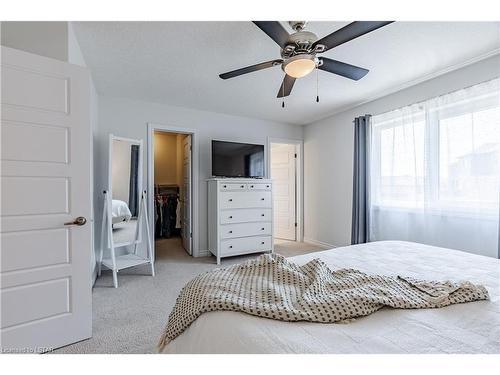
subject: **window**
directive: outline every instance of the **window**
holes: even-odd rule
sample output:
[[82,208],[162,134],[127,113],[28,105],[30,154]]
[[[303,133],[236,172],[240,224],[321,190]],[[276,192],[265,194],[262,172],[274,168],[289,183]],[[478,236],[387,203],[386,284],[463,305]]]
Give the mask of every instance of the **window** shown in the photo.
[[443,206],[467,209],[474,208],[478,206],[484,210],[493,209],[498,206],[499,197],[498,188],[500,182],[499,178],[500,162],[500,106],[472,112],[439,120],[439,200]]
[[500,80],[496,79],[465,89],[386,113],[372,117],[369,133],[369,240],[404,240],[463,250],[484,255],[498,257],[500,182]]
[[454,94],[414,105],[372,118],[371,189],[371,203],[382,207],[435,209],[465,213],[479,210],[498,215],[500,172],[500,105],[498,95],[498,80],[484,84],[483,90],[472,90],[469,97],[464,98],[464,93],[460,93],[460,98],[454,101]]
[[407,117],[381,124],[382,126],[375,127],[376,145],[374,149],[376,153],[376,177],[372,186],[376,189],[376,201],[379,205],[399,207],[417,207],[423,205],[425,176],[424,161],[424,129],[425,125],[420,112],[413,116]]

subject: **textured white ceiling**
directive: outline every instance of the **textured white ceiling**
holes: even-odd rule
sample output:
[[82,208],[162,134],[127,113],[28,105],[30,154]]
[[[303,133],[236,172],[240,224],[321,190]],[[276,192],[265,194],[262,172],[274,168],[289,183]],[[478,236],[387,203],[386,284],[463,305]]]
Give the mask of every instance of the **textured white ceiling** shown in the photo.
[[[369,69],[368,75],[357,82],[325,72],[319,71],[320,103],[316,103],[316,75],[312,74],[297,81],[284,109],[276,97],[283,75],[280,66],[222,81],[217,74],[280,57],[278,46],[251,22],[76,22],[75,31],[87,63],[91,69],[99,92],[105,95],[124,97],[198,109],[297,124],[306,124],[396,89],[410,82],[492,52],[500,48],[500,22],[396,22],[331,50],[322,55]],[[347,24],[347,22],[309,22],[306,28],[321,37]],[[293,31],[284,23],[288,31]]]

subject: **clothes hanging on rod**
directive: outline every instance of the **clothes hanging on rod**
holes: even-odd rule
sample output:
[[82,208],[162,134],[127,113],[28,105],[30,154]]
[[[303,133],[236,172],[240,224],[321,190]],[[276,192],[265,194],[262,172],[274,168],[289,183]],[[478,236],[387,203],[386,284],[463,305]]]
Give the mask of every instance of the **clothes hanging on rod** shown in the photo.
[[176,227],[177,217],[177,209],[179,202],[179,187],[176,185],[157,185],[155,188],[155,238],[169,238],[175,235],[180,235],[180,230]]

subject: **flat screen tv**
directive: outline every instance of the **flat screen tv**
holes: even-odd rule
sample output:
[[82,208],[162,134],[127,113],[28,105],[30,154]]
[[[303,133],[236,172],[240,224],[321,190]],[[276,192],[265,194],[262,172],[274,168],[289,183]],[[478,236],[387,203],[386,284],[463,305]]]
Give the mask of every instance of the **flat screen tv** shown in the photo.
[[260,178],[264,177],[264,145],[251,144],[231,142],[212,140],[212,176],[217,177],[233,177]]

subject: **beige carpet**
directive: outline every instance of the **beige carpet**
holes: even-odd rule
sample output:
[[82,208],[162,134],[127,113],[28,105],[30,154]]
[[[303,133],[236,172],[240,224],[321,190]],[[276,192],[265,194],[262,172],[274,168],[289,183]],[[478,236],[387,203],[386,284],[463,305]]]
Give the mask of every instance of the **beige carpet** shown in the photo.
[[[53,353],[156,353],[156,344],[179,292],[186,283],[200,273],[216,268],[215,257],[197,258],[190,257],[182,247],[180,237],[156,241],[156,277],[150,277],[148,266],[143,266],[119,271],[119,289],[113,289],[111,273],[105,270],[97,281],[93,290],[93,338],[58,349]],[[276,241],[275,251],[287,257],[323,250],[324,249],[314,245],[287,241]],[[221,266],[238,263],[256,256],[255,255],[224,258]]]

